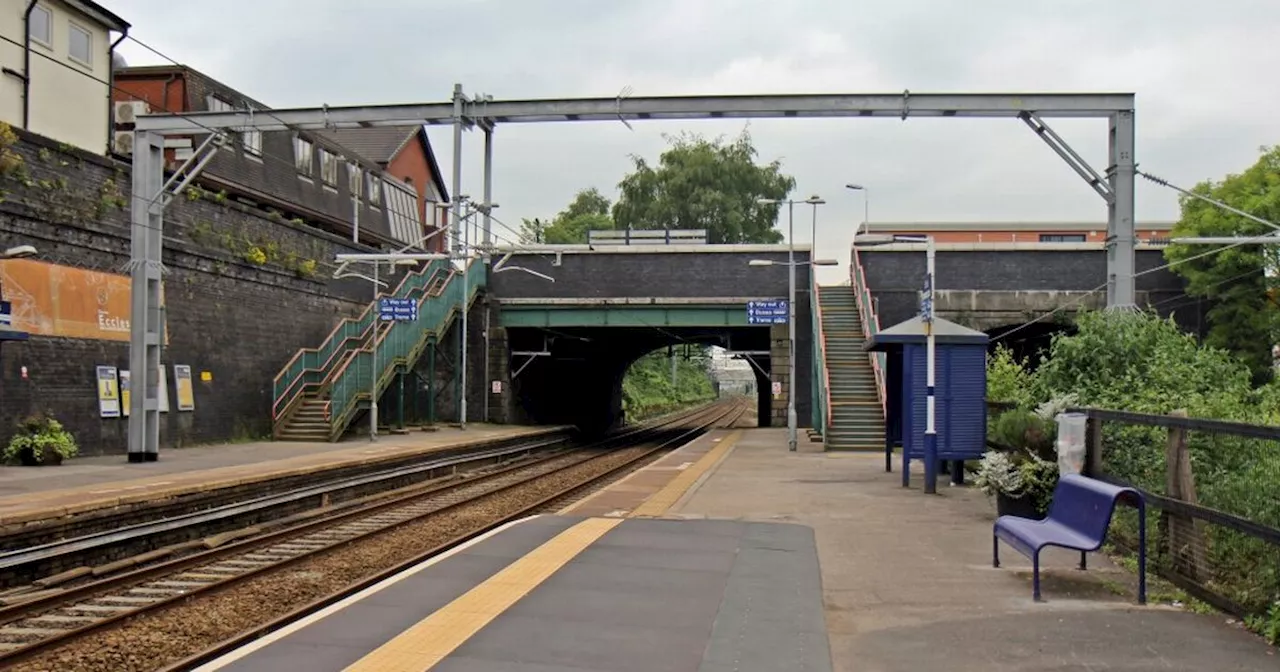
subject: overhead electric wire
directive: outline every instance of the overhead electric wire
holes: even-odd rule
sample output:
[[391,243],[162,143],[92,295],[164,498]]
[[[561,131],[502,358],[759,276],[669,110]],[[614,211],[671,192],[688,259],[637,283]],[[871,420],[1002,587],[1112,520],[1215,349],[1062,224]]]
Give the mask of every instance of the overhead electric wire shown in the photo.
[[[1210,256],[1239,246],[1253,244],[1263,244],[1270,241],[1255,237],[1224,244],[1204,252],[1158,266],[1133,274],[1133,278],[1173,267]],[[1181,188],[1162,179],[1137,170],[1139,175],[1157,184],[1205,201],[1251,220],[1277,228],[1280,226],[1220,202]],[[992,341],[998,341],[1033,325],[1063,310],[1077,305],[1086,298],[1106,288],[1109,283],[1105,283],[1060,306],[995,337]],[[1210,286],[1215,287],[1237,277]]]

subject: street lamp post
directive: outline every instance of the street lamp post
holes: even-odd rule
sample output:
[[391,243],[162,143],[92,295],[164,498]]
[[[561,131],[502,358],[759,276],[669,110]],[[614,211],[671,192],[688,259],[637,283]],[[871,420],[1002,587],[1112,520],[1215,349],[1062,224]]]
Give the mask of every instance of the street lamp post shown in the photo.
[[[864,233],[869,233],[869,190],[865,185],[857,184],[847,184],[846,188],[853,190],[862,192],[864,201],[864,219],[861,227]],[[856,230],[854,235],[857,235]]]
[[811,242],[811,255],[816,253],[817,249],[816,230],[816,225],[817,207],[827,202],[816,195],[814,195],[804,201],[812,206]]
[[[789,451],[793,452],[797,451],[797,414],[795,404],[795,387],[796,369],[795,354],[796,332],[795,305],[796,283],[796,264],[794,256],[794,208],[795,200],[757,199],[760,204],[777,204],[785,202],[788,206],[788,265],[789,276],[788,325],[789,337],[788,366],[788,439]],[[801,202],[814,205],[816,222],[816,206],[825,202],[815,195]]]
[[465,430],[467,421],[467,378],[469,294],[470,290],[468,273],[471,253],[470,231],[472,227],[464,222],[479,212],[488,218],[498,205],[493,203],[473,203],[467,195],[460,195],[457,200],[459,205],[470,204],[470,210],[464,214],[459,207],[458,221],[454,224],[461,229],[455,239],[456,244],[454,256],[462,258],[462,295],[460,301],[460,351],[458,393],[459,428]]
[[898,242],[926,243],[926,267],[925,290],[921,308],[921,316],[926,331],[926,426],[924,438],[925,494],[936,494],[937,464],[936,407],[935,402],[936,368],[936,343],[934,327],[935,315],[935,242],[932,236],[904,235],[876,236],[872,234],[863,234],[854,237],[855,245],[871,245]]

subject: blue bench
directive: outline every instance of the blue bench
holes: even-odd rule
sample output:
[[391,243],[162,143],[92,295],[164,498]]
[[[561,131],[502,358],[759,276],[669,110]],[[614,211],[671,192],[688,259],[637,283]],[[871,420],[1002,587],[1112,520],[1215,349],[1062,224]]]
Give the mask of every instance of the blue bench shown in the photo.
[[1042,521],[1007,515],[996,518],[993,531],[993,566],[999,568],[999,542],[1003,540],[1017,551],[1033,560],[1033,600],[1041,602],[1040,579],[1040,553],[1045,547],[1053,546],[1080,551],[1080,570],[1087,569],[1086,553],[1100,549],[1105,539],[1117,502],[1124,501],[1137,509],[1139,514],[1139,575],[1138,604],[1146,604],[1146,572],[1145,501],[1141,493],[1133,488],[1119,486],[1079,475],[1070,474],[1061,476],[1055,488],[1048,516]]

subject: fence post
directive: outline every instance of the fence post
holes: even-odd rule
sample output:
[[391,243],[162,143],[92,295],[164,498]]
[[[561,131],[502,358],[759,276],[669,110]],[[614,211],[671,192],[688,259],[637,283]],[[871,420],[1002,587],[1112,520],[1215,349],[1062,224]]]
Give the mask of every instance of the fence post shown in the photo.
[[[1203,532],[1199,522],[1180,515],[1162,512],[1161,526],[1167,533],[1166,540],[1168,553],[1175,571],[1191,579],[1198,579],[1198,570],[1205,566]],[[1180,427],[1169,427],[1166,454],[1166,496],[1193,505],[1199,503],[1187,443],[1187,430]],[[1187,410],[1180,409],[1170,412],[1170,417],[1187,418]]]
[[1103,443],[1102,420],[1091,415],[1086,420],[1086,446],[1085,469],[1086,475],[1092,478],[1099,478],[1103,473]]

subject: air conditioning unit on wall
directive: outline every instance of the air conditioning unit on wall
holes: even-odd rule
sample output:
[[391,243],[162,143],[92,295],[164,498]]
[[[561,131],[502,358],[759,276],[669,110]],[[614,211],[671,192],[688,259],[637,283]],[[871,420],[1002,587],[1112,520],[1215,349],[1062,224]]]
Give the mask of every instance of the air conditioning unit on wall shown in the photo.
[[132,131],[118,131],[114,133],[112,148],[114,152],[121,155],[131,155],[133,150],[134,134]]
[[130,124],[135,122],[138,115],[149,114],[151,111],[149,105],[143,101],[119,101],[114,104],[114,111],[116,123]]

